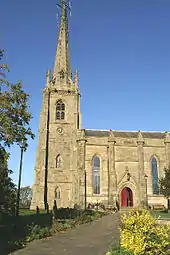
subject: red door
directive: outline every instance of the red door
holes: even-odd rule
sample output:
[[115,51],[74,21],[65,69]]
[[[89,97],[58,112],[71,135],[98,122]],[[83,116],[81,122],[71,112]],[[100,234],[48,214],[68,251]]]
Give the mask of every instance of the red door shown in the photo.
[[121,192],[121,206],[124,207],[133,207],[133,193],[131,189],[127,187],[125,187]]
[[121,192],[121,206],[123,207],[127,207],[127,195],[126,186]]

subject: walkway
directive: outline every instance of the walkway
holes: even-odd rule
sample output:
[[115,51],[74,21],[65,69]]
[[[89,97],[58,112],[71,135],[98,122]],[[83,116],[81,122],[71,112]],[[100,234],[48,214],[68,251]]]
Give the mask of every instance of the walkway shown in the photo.
[[14,252],[12,255],[81,255],[104,255],[109,249],[111,244],[118,245],[119,241],[119,235],[118,226],[120,223],[119,213],[114,214],[106,216],[91,223],[85,224],[80,226],[65,233],[61,233],[48,239],[36,241],[28,245],[25,249]]

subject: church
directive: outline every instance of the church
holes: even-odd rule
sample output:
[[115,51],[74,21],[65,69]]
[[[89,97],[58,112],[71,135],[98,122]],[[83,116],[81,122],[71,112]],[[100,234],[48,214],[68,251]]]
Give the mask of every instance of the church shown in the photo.
[[167,206],[167,201],[159,192],[158,179],[163,176],[164,168],[168,166],[170,161],[170,136],[168,132],[126,131],[83,129],[81,123],[79,78],[77,70],[72,76],[69,54],[68,21],[68,7],[66,1],[62,0],[61,6],[62,10],[60,26],[53,73],[49,69],[46,74],[46,86],[43,90],[42,101],[42,109],[40,115],[38,146],[36,155],[35,176],[33,188],[33,196],[31,205],[31,209],[48,207],[52,208],[55,199],[58,207],[73,207],[77,205],[84,209],[88,204],[101,203],[106,206],[115,206],[117,202],[121,208],[127,207],[150,206],[156,205]]

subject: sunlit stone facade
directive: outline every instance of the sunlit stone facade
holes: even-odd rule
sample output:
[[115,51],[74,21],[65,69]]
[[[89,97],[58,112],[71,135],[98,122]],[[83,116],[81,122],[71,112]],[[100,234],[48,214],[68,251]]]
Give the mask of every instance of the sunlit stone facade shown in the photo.
[[[106,130],[98,130],[82,129],[81,124],[80,101],[80,91],[78,85],[78,74],[76,70],[73,80],[70,66],[68,40],[68,30],[67,11],[64,1],[62,4],[62,15],[54,67],[52,74],[49,69],[46,75],[46,87],[43,91],[42,108],[40,116],[39,134],[39,138],[36,158],[35,175],[35,181],[33,187],[33,196],[31,208],[34,209],[38,206],[43,209],[45,202],[51,208],[56,199],[58,207],[72,207],[76,204],[81,207],[85,207],[85,196],[87,204],[101,202],[106,205],[116,206],[116,201],[120,207],[129,207],[145,206],[147,201],[150,205],[155,204],[161,204],[166,206],[167,202],[159,193],[158,188],[158,180],[163,174],[164,167],[167,167],[170,161],[170,140],[169,133],[165,132],[137,132]],[[85,172],[86,174],[86,195],[85,192]]]

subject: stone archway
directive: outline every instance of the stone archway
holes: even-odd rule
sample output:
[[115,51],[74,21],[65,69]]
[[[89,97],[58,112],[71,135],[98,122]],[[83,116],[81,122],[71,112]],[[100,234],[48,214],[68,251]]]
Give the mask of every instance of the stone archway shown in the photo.
[[124,187],[121,192],[121,207],[133,207],[133,194],[132,190],[128,187]]

